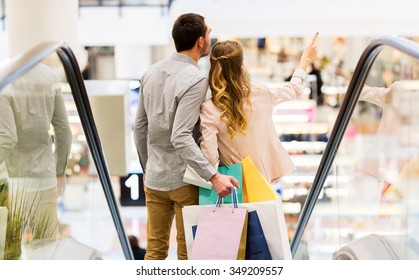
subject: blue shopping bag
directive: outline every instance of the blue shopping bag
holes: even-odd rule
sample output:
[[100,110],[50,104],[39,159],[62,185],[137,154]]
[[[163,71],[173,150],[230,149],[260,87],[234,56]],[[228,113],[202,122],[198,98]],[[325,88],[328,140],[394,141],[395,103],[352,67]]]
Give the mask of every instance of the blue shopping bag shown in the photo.
[[246,252],[245,259],[248,260],[272,260],[272,259],[264,233],[258,216],[256,211],[249,211],[248,214],[247,237],[246,246]]

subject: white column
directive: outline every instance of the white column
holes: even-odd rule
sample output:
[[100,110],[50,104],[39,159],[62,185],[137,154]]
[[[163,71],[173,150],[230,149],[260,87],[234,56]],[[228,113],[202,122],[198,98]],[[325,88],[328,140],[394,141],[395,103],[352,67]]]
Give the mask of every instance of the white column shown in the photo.
[[9,56],[13,56],[30,49],[41,42],[50,41],[63,41],[67,42],[75,53],[79,51],[78,36],[78,0],[39,0],[35,1],[21,0],[6,0],[6,26],[8,30]]
[[114,50],[115,60],[115,71],[116,79],[140,79],[141,75],[145,72],[152,62],[152,47],[148,45],[116,45]]

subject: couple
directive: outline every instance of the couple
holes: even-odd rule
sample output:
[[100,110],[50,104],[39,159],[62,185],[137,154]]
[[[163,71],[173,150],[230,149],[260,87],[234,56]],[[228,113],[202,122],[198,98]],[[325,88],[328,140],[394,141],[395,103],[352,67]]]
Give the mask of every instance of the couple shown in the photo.
[[[190,13],[179,16],[173,25],[172,34],[177,52],[170,57],[151,66],[141,78],[141,91],[134,131],[135,142],[145,177],[145,189],[148,220],[147,227],[148,238],[146,259],[166,259],[168,253],[170,232],[174,217],[176,217],[178,259],[187,259],[182,213],[182,206],[198,204],[198,187],[184,184],[183,177],[187,163],[203,178],[211,182],[217,194],[224,197],[231,193],[231,186],[239,187],[238,181],[233,177],[220,174],[214,166],[218,159],[218,150],[230,163],[235,163],[249,155],[268,181],[273,181],[293,170],[294,166],[279,141],[272,120],[272,110],[275,105],[284,101],[298,98],[302,94],[307,75],[305,70],[317,53],[315,42],[317,35],[303,52],[299,67],[295,72],[289,84],[277,89],[270,89],[265,85],[252,85],[243,67],[243,48],[238,42],[230,41],[218,42],[213,46],[210,56],[211,65],[208,78],[201,73],[197,64],[200,58],[210,54],[210,29],[201,15]],[[196,140],[200,131],[202,135],[202,141],[199,147]],[[206,100],[208,85],[211,90],[211,99]]]

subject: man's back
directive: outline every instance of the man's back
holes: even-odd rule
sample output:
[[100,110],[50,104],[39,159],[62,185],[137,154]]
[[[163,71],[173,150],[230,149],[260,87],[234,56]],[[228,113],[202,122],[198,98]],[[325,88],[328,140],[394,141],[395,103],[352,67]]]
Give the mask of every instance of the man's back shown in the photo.
[[[71,143],[71,134],[60,86],[59,81],[47,65],[40,64],[5,88],[1,95],[1,104],[2,108],[0,133],[2,150],[0,161],[5,160],[10,177],[52,178],[55,182],[58,161],[59,169],[64,169],[66,164]],[[51,123],[53,127],[57,146],[54,155],[52,147],[54,140],[50,133]],[[46,184],[56,184],[52,182]]]
[[[146,186],[157,189],[170,187],[175,189],[184,185],[183,176],[186,166],[185,160],[177,153],[176,148],[173,143],[177,130],[182,131],[180,137],[184,137],[184,141],[193,141],[192,134],[188,135],[183,132],[186,130],[193,130],[199,115],[199,107],[205,98],[206,89],[208,84],[206,79],[199,69],[196,62],[186,55],[176,53],[169,58],[152,66],[144,75],[141,80],[141,93],[140,100],[144,108],[147,124],[148,141],[146,172]],[[195,118],[193,125],[184,129],[179,129],[179,127],[191,120],[189,118]],[[140,117],[137,114],[137,121],[145,121],[145,117]],[[137,137],[143,131],[136,129]],[[140,159],[144,167],[143,159]]]

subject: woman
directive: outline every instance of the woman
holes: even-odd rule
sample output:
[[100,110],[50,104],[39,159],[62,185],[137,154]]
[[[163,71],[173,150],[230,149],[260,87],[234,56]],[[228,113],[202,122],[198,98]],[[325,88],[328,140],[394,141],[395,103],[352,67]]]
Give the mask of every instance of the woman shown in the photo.
[[299,68],[294,73],[290,82],[282,87],[271,89],[265,84],[251,84],[247,74],[243,67],[243,47],[236,41],[224,41],[216,43],[213,47],[210,56],[209,82],[211,91],[211,98],[204,102],[201,107],[201,128],[202,137],[201,148],[204,154],[211,163],[215,165],[219,158],[219,152],[228,162],[237,163],[247,156],[250,156],[255,164],[267,180],[272,183],[284,175],[296,169],[287,152],[281,145],[272,120],[273,107],[282,102],[300,97],[303,92],[307,75],[305,70],[310,62],[316,57],[317,53],[315,43],[317,33],[304,51],[300,59]]

